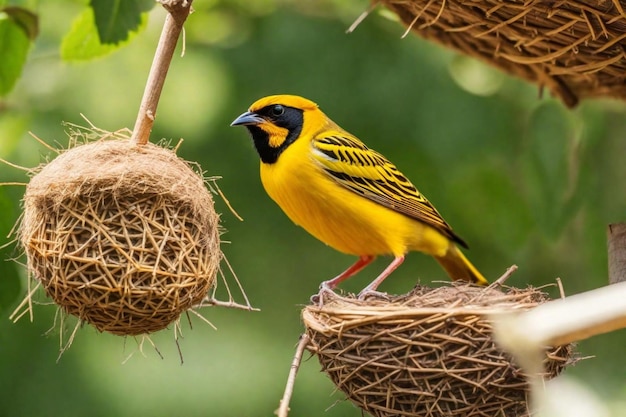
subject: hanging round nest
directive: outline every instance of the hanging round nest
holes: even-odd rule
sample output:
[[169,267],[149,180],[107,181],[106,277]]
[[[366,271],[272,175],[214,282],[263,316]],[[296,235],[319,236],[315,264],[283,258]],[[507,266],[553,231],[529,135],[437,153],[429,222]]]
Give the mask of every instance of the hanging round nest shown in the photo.
[[[530,309],[548,300],[544,292],[531,288],[525,290],[482,288],[464,283],[455,283],[439,288],[416,287],[410,294],[387,299],[373,297],[363,301],[350,297],[330,296],[325,298],[323,307],[312,305],[303,309],[302,316],[310,342],[307,348],[318,357],[323,369],[338,388],[356,405],[366,412],[378,417],[458,417],[487,416],[520,417],[529,416],[527,397],[530,390],[525,374],[493,341],[490,315]],[[546,349],[544,378],[551,378],[559,374],[566,365],[572,362],[573,347],[568,345]]]
[[523,78],[549,90],[569,107],[575,106],[580,99],[591,97],[610,97],[626,100],[626,4],[620,0],[568,0],[558,1],[536,0],[527,1],[515,0],[489,0],[479,1],[457,0],[379,0],[400,17],[401,21],[418,35],[482,60],[511,74]]
[[211,195],[205,186],[203,177],[172,151],[152,144],[137,146],[127,139],[110,139],[80,145],[63,152],[33,176],[23,198],[24,213],[19,228],[19,240],[26,253],[29,274],[41,284],[46,292],[63,311],[91,324],[99,330],[121,335],[133,335],[149,333],[165,328],[187,310],[200,304],[214,284],[221,257],[218,220]]

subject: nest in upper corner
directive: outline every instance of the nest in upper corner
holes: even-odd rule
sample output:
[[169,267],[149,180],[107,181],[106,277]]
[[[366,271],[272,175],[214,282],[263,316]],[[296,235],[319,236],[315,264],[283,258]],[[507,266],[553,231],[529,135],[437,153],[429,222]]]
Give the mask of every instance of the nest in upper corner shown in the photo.
[[[482,288],[464,283],[455,283],[439,288],[417,287],[409,294],[388,299],[372,298],[362,301],[352,297],[326,296],[323,307],[309,305],[301,312],[310,342],[307,348],[318,357],[323,369],[338,388],[359,408],[377,417],[401,416],[406,417],[456,417],[489,416],[518,417],[529,416],[527,401],[530,388],[523,370],[512,362],[512,358],[498,347],[493,340],[491,314],[528,310],[548,300],[546,294],[537,289],[508,289]],[[559,374],[565,366],[573,362],[573,346],[565,345],[546,349],[544,378],[551,378]]]
[[529,1],[511,0],[487,0],[481,1],[459,0],[379,0],[400,17],[401,21],[418,35],[482,60],[511,74],[523,78],[548,89],[570,107],[575,106],[580,99],[591,97],[610,97],[626,100],[626,4],[620,0],[533,0]]

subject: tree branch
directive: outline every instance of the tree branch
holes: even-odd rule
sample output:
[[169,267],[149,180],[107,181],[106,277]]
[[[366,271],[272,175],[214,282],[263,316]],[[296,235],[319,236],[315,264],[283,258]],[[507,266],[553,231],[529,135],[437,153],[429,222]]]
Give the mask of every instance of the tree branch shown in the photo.
[[178,39],[184,24],[190,12],[192,0],[161,0],[160,2],[168,12],[151,67],[132,135],[131,140],[135,145],[143,145],[147,143],[153,126],[159,100],[165,80],[176,46]]
[[288,417],[289,406],[295,383],[295,379],[302,360],[303,353],[310,340],[309,336],[306,333],[301,335],[300,340],[297,346],[289,373],[288,378],[283,397],[280,401],[279,409],[274,413],[279,417]]

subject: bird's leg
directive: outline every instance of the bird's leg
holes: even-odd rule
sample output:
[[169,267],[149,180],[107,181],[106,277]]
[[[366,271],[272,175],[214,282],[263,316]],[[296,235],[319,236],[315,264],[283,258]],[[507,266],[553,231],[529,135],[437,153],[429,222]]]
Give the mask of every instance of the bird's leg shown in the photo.
[[320,288],[331,290],[337,287],[340,283],[361,271],[363,269],[375,259],[375,256],[365,255],[360,257],[356,262],[343,272],[332,279],[325,281],[321,283]]
[[376,290],[381,283],[398,267],[404,262],[405,255],[395,257],[393,261],[386,267],[384,271],[359,293],[358,298],[362,299],[368,295],[378,293]]
[[368,255],[364,255],[359,257],[359,258],[356,262],[343,272],[332,279],[325,281],[320,284],[320,289],[318,294],[311,297],[311,301],[314,303],[318,303],[321,308],[323,305],[323,292],[332,292],[340,283],[354,275],[360,271],[373,261],[376,257]]

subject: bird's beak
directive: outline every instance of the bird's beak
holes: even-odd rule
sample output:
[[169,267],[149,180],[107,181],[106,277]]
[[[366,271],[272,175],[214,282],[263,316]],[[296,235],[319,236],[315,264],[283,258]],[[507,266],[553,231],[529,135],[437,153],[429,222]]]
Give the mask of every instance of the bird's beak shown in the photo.
[[251,125],[255,125],[260,124],[265,122],[265,119],[253,112],[248,111],[242,114],[233,121],[229,126]]

